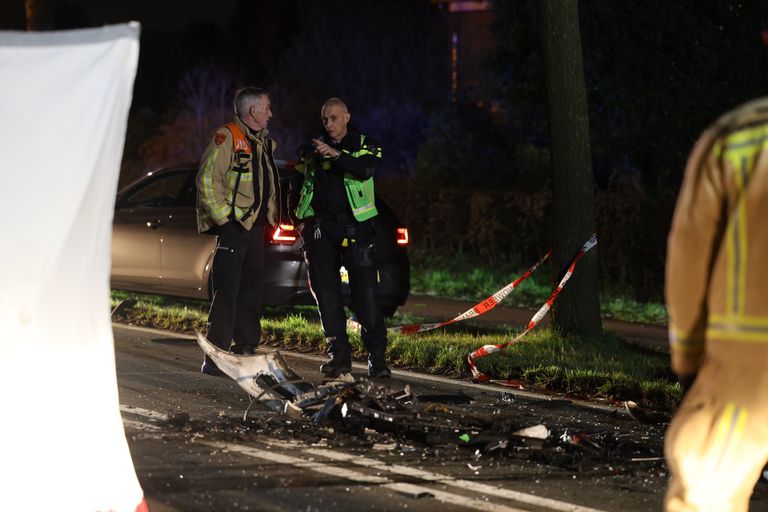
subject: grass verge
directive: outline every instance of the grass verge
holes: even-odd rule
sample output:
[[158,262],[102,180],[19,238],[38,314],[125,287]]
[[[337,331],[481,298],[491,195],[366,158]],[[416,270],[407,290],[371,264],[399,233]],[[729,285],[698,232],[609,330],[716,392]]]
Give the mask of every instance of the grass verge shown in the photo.
[[[481,268],[468,258],[458,255],[448,258],[422,255],[418,253],[411,253],[411,292],[440,297],[476,301],[483,300],[521,275],[528,268],[509,263],[501,263]],[[628,298],[626,291],[612,290],[609,286],[605,286],[600,295],[602,317],[619,320],[661,325],[667,325],[668,318],[665,306],[660,303],[647,303]],[[532,309],[538,309],[553,291],[553,285],[550,281],[549,271],[545,264],[508,296],[503,303],[511,306]]]
[[[680,398],[680,390],[669,369],[668,356],[655,350],[632,345],[610,333],[594,338],[570,338],[550,329],[534,330],[520,343],[504,351],[478,360],[478,368],[492,378],[518,380],[528,388],[563,394],[574,397],[620,401],[632,400],[644,406],[659,409],[671,409]],[[468,353],[483,345],[504,343],[517,334],[511,330],[482,328],[469,324],[408,336],[393,334],[389,336],[388,359],[394,366],[463,378],[471,377],[465,362]],[[126,299],[133,301],[130,307],[120,307],[112,317],[116,321],[189,333],[206,330],[207,303],[200,301],[180,301],[168,298],[114,291],[112,296],[113,308]],[[262,320],[262,342],[280,348],[306,352],[324,352],[325,345],[316,310],[311,307],[267,308]],[[365,359],[365,353],[359,334],[351,333],[350,338],[355,357]]]

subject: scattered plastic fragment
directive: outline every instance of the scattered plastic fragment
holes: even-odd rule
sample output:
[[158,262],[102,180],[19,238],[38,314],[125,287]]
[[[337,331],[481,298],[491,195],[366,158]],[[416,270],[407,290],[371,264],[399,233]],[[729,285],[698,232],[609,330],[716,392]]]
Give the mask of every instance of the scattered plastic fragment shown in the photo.
[[542,424],[524,428],[517,431],[512,434],[514,435],[524,437],[539,439],[547,439],[550,433],[546,426]]
[[489,445],[486,449],[487,452],[492,452],[496,450],[503,450],[507,448],[510,442],[506,440],[502,440],[492,445]]
[[397,443],[375,443],[371,448],[376,451],[391,451],[396,449],[397,447]]
[[[626,433],[610,430],[591,432],[563,430],[564,425],[531,424],[541,419],[525,413],[527,409],[533,410],[527,399],[504,393],[496,400],[489,400],[486,412],[461,406],[476,400],[467,394],[418,395],[408,386],[396,389],[363,378],[352,382],[334,381],[317,384],[306,381],[292,371],[278,353],[244,356],[222,351],[200,336],[198,341],[205,352],[252,397],[252,404],[263,405],[275,412],[260,415],[260,421],[251,421],[247,426],[272,430],[282,428],[283,433],[291,436],[313,434],[312,444],[335,445],[336,435],[351,435],[368,449],[391,452],[405,458],[432,456],[445,450],[471,449],[474,453],[467,467],[478,472],[480,458],[491,467],[500,457],[526,458],[580,472],[584,461],[609,461],[613,471],[626,474],[662,460],[660,448],[650,449],[645,441],[626,437]],[[570,407],[570,401],[563,399],[537,400],[535,407],[554,408]],[[190,420],[180,415],[176,422],[184,429]],[[564,433],[553,438],[551,428]],[[624,407],[640,410],[628,403]],[[230,417],[230,413],[224,412],[222,417]],[[476,399],[482,404],[482,394]],[[654,434],[653,440],[662,438]]]
[[663,413],[650,412],[643,409],[635,401],[624,401],[624,410],[634,419],[644,424],[656,424],[666,422],[671,419]]

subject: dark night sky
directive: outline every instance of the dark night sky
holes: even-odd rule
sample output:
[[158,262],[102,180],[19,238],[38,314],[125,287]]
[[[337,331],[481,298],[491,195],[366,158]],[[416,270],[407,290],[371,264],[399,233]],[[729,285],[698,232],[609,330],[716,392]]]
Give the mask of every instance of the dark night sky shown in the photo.
[[192,2],[181,0],[115,0],[107,2],[92,0],[59,0],[57,15],[61,21],[67,19],[62,13],[64,5],[71,5],[78,16],[67,21],[68,29],[77,26],[96,26],[137,20],[142,24],[141,47],[138,73],[134,91],[134,109],[148,107],[158,112],[165,110],[171,100],[179,76],[185,68],[195,63],[201,56],[218,51],[215,47],[219,42],[219,31],[224,31],[235,16],[239,0],[218,0],[214,2]]
[[[53,30],[63,30],[137,21],[142,25],[139,62],[133,97],[127,152],[132,154],[161,127],[170,126],[184,112],[191,112],[189,101],[197,101],[182,93],[200,85],[195,80],[208,80],[211,75],[221,77],[221,84],[231,89],[247,84],[266,87],[273,91],[275,104],[280,103],[279,118],[270,127],[282,136],[282,150],[292,154],[309,129],[318,130],[319,124],[314,113],[323,100],[316,95],[340,95],[354,102],[356,121],[361,129],[374,125],[380,141],[401,147],[388,139],[407,137],[412,144],[418,144],[426,118],[421,103],[439,98],[449,100],[448,51],[431,52],[435,44],[448,38],[429,33],[434,9],[426,0],[374,1],[361,7],[355,0],[309,2],[305,0],[222,0],[204,3],[181,0],[46,0],[55,2]],[[0,0],[0,29],[26,30],[24,0]],[[361,36],[362,31],[326,29],[330,12],[341,26],[367,22],[369,31],[383,26],[382,33],[361,43],[353,38]],[[315,82],[311,88],[302,89],[303,77],[296,71],[299,66],[314,66],[323,59],[318,51],[333,53],[335,65],[314,69]],[[406,109],[394,109],[387,107],[394,99],[377,106],[382,92],[391,97],[413,98]],[[404,62],[408,65],[397,80],[390,70]],[[392,46],[395,41],[411,41],[406,51]],[[361,20],[369,7],[387,18],[372,16]],[[203,89],[217,95],[219,83],[212,83]],[[413,148],[408,147],[401,158],[413,158]],[[297,40],[305,50],[295,55]],[[366,87],[375,91],[366,95],[358,91]],[[318,10],[327,16],[319,23]],[[408,12],[415,5],[418,17]],[[190,82],[180,83],[184,76],[190,76]],[[293,68],[285,63],[290,57]],[[401,118],[412,112],[411,118]]]
[[[93,0],[54,0],[54,5],[56,20],[56,28],[67,28],[88,27],[139,20],[147,30],[176,30],[195,22],[205,21],[215,23],[223,26],[229,21],[236,11],[238,0],[218,0],[214,2],[193,2],[182,0],[111,0],[107,1]],[[25,26],[24,13],[24,0],[1,0],[0,5],[0,21],[3,29],[23,30]]]
[[237,0],[218,0],[214,2],[193,2],[181,0],[161,0],[157,1],[141,0],[115,0],[107,1],[85,0],[74,0],[66,1],[58,0],[63,5],[70,5],[79,10],[87,17],[88,26],[125,22],[135,20],[141,22],[144,29],[150,32],[168,30],[179,30],[192,23],[206,21],[223,27],[232,17],[235,13],[237,5]]
[[[134,108],[150,107],[159,112],[166,107],[180,73],[185,67],[219,51],[222,45],[221,34],[233,23],[242,0],[218,0],[214,2],[193,2],[182,0],[54,0],[54,29],[73,29],[136,21],[140,21],[142,28],[140,60],[134,96]],[[0,29],[11,30],[25,30],[24,0],[0,0]]]

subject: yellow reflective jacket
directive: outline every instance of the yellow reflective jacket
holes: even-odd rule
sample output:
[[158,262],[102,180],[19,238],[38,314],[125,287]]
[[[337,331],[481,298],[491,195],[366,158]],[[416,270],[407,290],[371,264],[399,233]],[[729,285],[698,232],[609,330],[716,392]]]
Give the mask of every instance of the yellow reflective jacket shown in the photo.
[[[203,153],[197,175],[197,223],[199,232],[205,232],[215,225],[222,225],[234,218],[249,231],[263,206],[267,208],[267,221],[272,225],[277,225],[279,214],[279,180],[274,156],[275,144],[273,140],[267,137],[267,130],[253,134],[236,115],[232,121],[214,131],[208,144]],[[256,180],[256,190],[261,190],[268,179],[270,193],[267,205],[255,204],[260,197],[254,199],[254,180]],[[236,198],[232,199],[236,188]]]
[[768,97],[744,105],[722,117],[702,135],[691,153],[678,199],[669,236],[666,272],[666,298],[670,320],[670,344],[673,372],[682,375],[696,374],[706,351],[738,352],[742,358],[768,358]]
[[[312,199],[314,195],[315,179],[316,173],[330,170],[333,166],[337,166],[344,171],[343,181],[348,203],[356,221],[361,222],[374,217],[378,214],[375,203],[373,168],[369,161],[379,161],[381,157],[381,150],[378,145],[368,140],[364,134],[359,134],[359,147],[355,149],[341,148],[338,160],[326,156],[320,157],[316,155],[308,154],[303,154],[296,169],[304,175],[297,207],[294,213],[299,220],[315,215],[312,205]],[[354,136],[358,132],[349,132]]]

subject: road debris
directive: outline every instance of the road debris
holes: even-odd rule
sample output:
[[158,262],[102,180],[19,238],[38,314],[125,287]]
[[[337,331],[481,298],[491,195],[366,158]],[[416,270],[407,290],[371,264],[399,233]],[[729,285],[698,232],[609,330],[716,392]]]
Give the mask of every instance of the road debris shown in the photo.
[[[320,443],[348,451],[356,449],[373,449],[391,456],[421,458],[452,453],[469,470],[475,472],[519,460],[533,461],[574,476],[585,471],[598,471],[608,475],[630,475],[651,472],[661,478],[665,475],[662,448],[664,425],[651,424],[640,429],[638,423],[614,414],[605,414],[606,420],[624,427],[604,428],[583,424],[574,411],[578,409],[568,400],[538,400],[534,408],[528,399],[505,394],[484,398],[485,394],[417,394],[408,386],[397,387],[395,380],[383,386],[362,377],[355,382],[327,381],[317,384],[305,380],[292,371],[278,353],[242,356],[221,351],[199,334],[198,343],[223,371],[237,382],[252,398],[252,406],[259,404],[273,412],[253,412],[254,420],[246,415],[240,427],[256,435],[260,432],[301,439],[310,444]],[[549,420],[543,422],[540,413],[544,410],[550,411]],[[569,414],[571,419],[551,420]],[[550,414],[554,409],[562,411],[562,415]]]
[[650,412],[643,409],[634,401],[625,401],[623,403],[625,411],[634,419],[644,424],[657,424],[671,421],[670,417],[666,414],[655,412]]
[[548,438],[550,433],[546,426],[542,424],[524,428],[517,431],[513,433],[513,435],[538,439],[544,439]]

